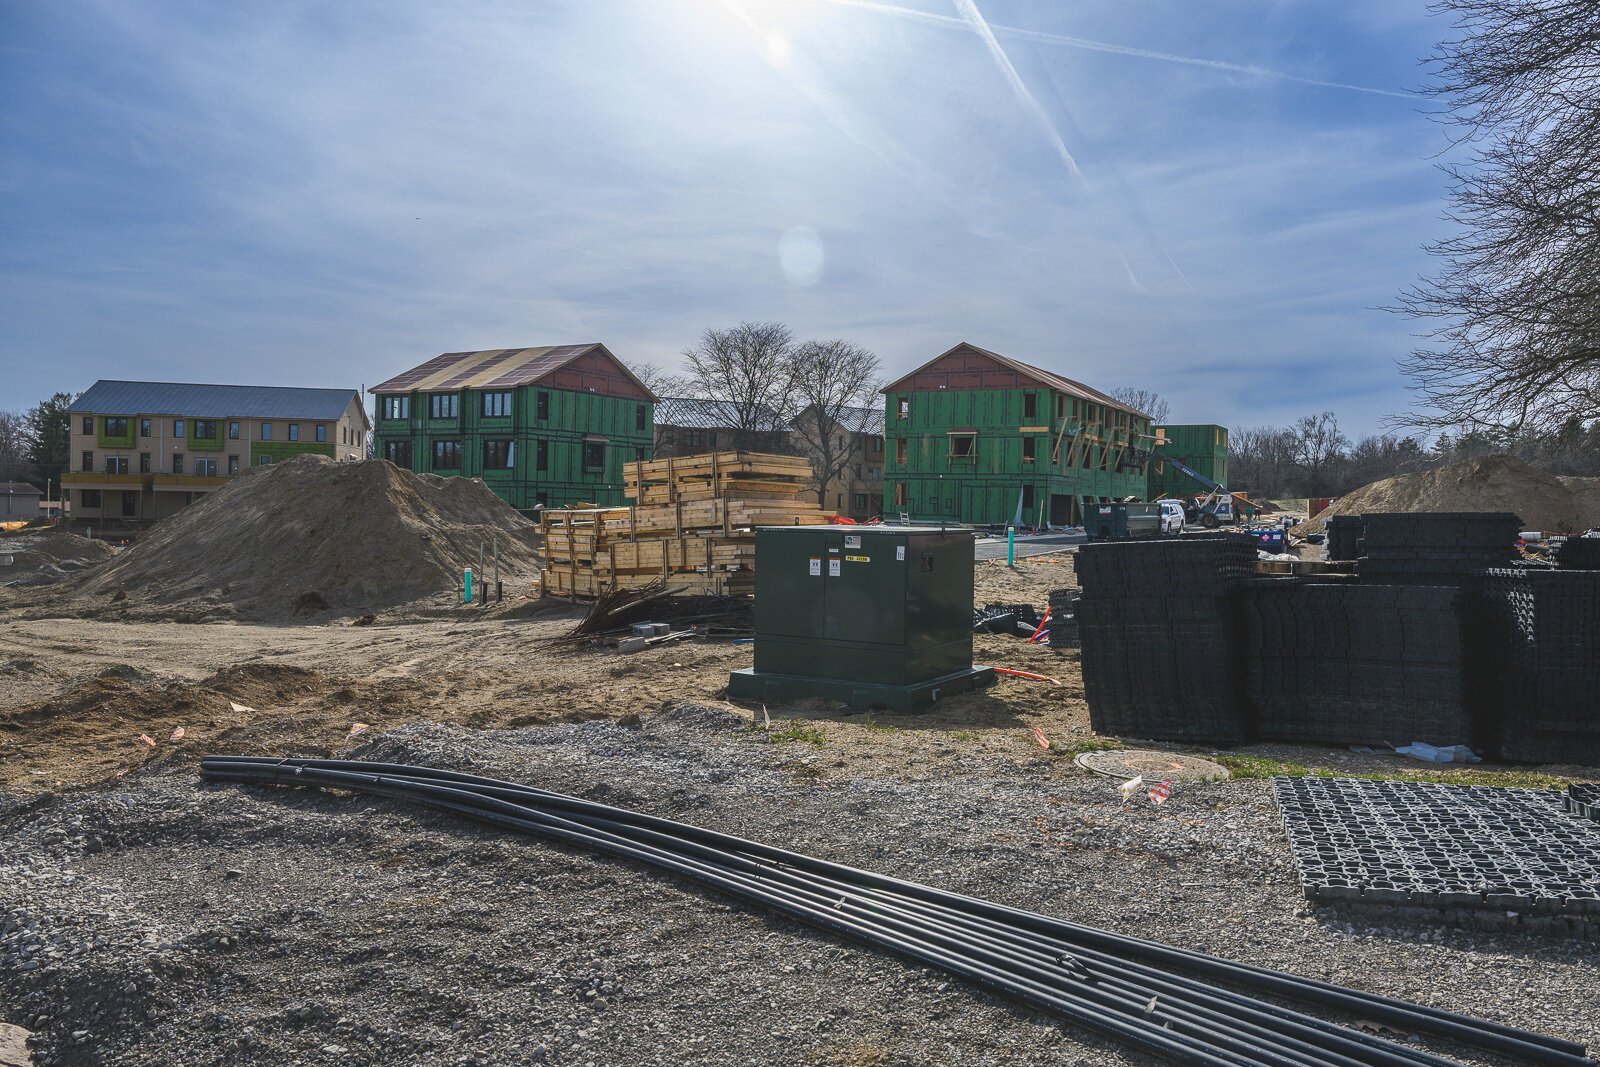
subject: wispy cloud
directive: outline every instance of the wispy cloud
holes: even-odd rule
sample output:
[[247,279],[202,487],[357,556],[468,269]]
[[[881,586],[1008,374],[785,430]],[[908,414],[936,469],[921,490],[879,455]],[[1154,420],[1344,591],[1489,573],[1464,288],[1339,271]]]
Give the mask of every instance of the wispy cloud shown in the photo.
[[[1050,32],[990,23],[981,30],[968,18],[959,18],[871,0],[819,0],[828,3],[870,11],[943,27],[973,30],[991,38],[996,34],[1041,43],[1097,52],[1211,69],[1269,80],[1415,100],[1415,93],[1335,81],[1317,79],[1251,64],[1243,64],[1122,45]],[[968,0],[956,0],[958,7],[965,7]]]

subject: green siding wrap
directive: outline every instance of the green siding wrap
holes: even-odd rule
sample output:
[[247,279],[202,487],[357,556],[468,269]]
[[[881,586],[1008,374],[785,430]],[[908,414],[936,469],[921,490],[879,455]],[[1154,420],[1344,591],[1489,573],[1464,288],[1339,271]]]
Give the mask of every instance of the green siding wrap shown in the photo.
[[[530,511],[542,501],[552,508],[582,502],[611,506],[629,503],[623,495],[622,464],[653,455],[653,405],[629,399],[534,386],[516,387],[511,416],[482,417],[482,394],[475,390],[462,391],[458,419],[438,420],[427,418],[427,393],[412,393],[412,419],[378,419],[375,430],[377,455],[382,457],[389,442],[410,441],[412,453],[411,470],[432,473],[433,443],[452,439],[461,443],[461,467],[437,473],[482,478],[491,489],[519,510]],[[514,447],[510,469],[483,469],[485,440],[509,440]],[[603,465],[591,470],[583,465],[585,435],[605,437]],[[542,440],[548,452],[546,469],[537,469],[538,445]],[[548,393],[548,416],[538,419],[539,393]],[[644,428],[638,428],[638,407],[644,406]]]
[[262,456],[271,456],[273,462],[280,462],[296,455],[309,453],[323,455],[333,458],[336,452],[333,444],[301,441],[295,442],[252,442],[250,448],[250,463],[259,464]]

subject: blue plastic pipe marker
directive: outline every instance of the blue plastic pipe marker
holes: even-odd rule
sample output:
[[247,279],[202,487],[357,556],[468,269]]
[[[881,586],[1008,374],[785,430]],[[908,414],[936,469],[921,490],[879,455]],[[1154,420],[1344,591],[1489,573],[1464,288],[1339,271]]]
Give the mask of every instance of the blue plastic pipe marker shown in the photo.
[[1008,548],[1007,561],[1008,567],[1014,567],[1015,561],[1015,527],[1008,527],[1007,534]]
[[464,569],[464,602],[468,604],[472,603],[472,590],[473,574],[472,569],[469,567]]

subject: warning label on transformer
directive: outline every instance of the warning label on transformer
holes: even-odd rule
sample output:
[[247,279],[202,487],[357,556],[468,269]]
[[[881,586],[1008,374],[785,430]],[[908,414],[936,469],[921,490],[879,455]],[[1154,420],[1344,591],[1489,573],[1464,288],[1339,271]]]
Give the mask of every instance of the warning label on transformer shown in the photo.
[[861,563],[870,562],[870,557],[868,556],[849,555],[845,557],[847,561]]
[[809,576],[821,576],[821,557],[813,557],[809,559]]
[[828,562],[828,573],[830,577],[836,577],[840,576],[841,570],[841,561],[837,558],[830,558]]

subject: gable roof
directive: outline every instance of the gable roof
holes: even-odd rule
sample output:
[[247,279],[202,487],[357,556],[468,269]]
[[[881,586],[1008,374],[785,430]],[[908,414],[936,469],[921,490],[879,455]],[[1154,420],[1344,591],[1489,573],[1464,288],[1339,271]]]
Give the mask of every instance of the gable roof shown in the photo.
[[371,388],[369,392],[376,394],[422,391],[450,391],[462,389],[509,389],[534,383],[549,376],[583,356],[596,351],[612,363],[653,401],[660,399],[602,344],[594,343],[444,353]]
[[9,481],[0,484],[0,492],[16,495],[23,495],[42,496],[44,492],[37,487],[25,482]]
[[987,357],[1018,374],[1044,386],[1093,403],[1102,404],[1148,419],[1149,415],[1090,386],[966,342],[961,342],[887,386],[881,392],[886,394],[896,389],[903,383],[947,357],[964,349]]
[[352,389],[334,389],[99,380],[69,406],[70,413],[130,415],[150,414],[198,418],[220,418],[299,419],[337,421],[354,401],[360,407],[358,392]]
[[[737,406],[729,401],[684,397],[663,397],[658,400],[654,419],[655,425],[693,429],[736,429],[739,422]],[[782,429],[782,417],[776,410],[764,407],[759,412],[774,432]]]
[[[862,433],[880,435],[884,434],[885,414],[883,407],[846,406],[840,409],[838,423],[846,430],[852,433]],[[813,404],[796,416],[795,422],[813,409]]]

